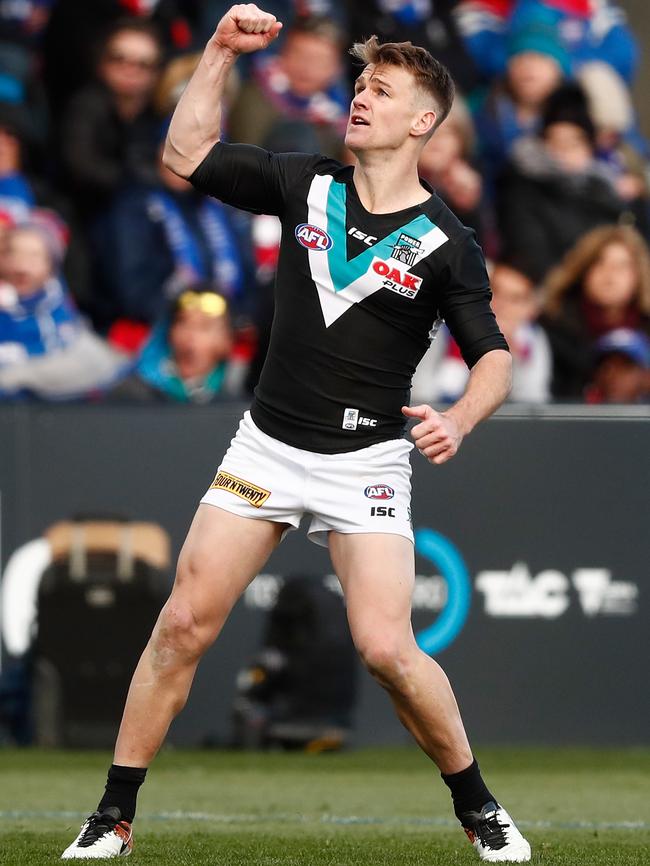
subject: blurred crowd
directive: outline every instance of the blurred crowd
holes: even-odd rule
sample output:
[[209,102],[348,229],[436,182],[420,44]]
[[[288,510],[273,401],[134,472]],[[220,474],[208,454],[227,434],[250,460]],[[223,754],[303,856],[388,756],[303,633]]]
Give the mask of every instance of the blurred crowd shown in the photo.
[[[247,215],[200,194],[165,168],[160,153],[172,111],[220,17],[231,3],[209,0],[0,0],[0,400],[62,400],[208,403],[251,395],[264,359],[273,312],[272,288],[281,227],[276,217]],[[226,96],[224,138],[282,151],[320,152],[351,163],[342,141],[356,69],[347,51],[352,43],[375,32],[383,42],[409,40],[426,47],[450,68],[459,89],[453,111],[424,149],[419,171],[464,223],[475,230],[490,264],[494,310],[514,357],[513,402],[650,403],[650,147],[640,131],[630,91],[639,60],[639,47],[621,8],[611,0],[270,0],[259,4],[285,22],[281,37],[268,52],[241,57]],[[452,402],[463,392],[468,373],[453,339],[443,328],[416,373],[413,396],[417,401]]]

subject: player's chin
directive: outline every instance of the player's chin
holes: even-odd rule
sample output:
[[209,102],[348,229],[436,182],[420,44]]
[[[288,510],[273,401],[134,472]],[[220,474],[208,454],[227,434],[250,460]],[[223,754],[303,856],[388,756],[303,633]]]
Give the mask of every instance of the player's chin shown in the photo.
[[366,130],[368,127],[349,125],[344,138],[344,143],[347,148],[353,152],[367,147],[369,142],[367,136],[360,130]]

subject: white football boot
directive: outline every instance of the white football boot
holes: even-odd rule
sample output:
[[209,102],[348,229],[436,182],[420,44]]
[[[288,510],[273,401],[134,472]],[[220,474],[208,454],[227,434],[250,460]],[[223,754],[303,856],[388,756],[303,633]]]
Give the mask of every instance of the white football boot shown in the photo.
[[92,813],[81,827],[79,834],[72,844],[63,853],[60,859],[108,859],[121,856],[127,856],[131,853],[133,846],[133,836],[131,826],[127,821],[121,820],[120,810],[116,807],[109,807],[103,813],[96,812]]
[[463,828],[469,839],[478,853],[481,860],[491,863],[519,863],[531,861],[531,846],[522,835],[507,812],[493,801],[489,801],[480,812],[466,812],[460,817]]

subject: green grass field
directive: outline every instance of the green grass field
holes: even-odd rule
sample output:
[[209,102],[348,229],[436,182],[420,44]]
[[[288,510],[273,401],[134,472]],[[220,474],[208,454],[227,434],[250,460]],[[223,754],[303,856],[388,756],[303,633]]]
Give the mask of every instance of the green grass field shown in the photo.
[[[167,751],[158,758],[140,795],[134,853],[128,863],[192,866],[443,866],[477,863],[474,852],[452,817],[448,795],[435,770],[415,749],[389,749],[318,755]],[[517,820],[533,845],[533,863],[565,866],[638,866],[650,863],[650,750],[478,749],[478,753],[487,782]],[[0,750],[0,864],[55,864],[62,850],[74,838],[83,817],[96,805],[110,759],[109,754]]]

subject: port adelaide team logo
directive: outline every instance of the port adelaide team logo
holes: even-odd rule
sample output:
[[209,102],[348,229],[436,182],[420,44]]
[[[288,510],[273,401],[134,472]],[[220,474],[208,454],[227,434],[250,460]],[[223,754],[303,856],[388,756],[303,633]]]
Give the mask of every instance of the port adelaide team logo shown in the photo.
[[397,242],[393,248],[391,258],[408,268],[412,268],[417,261],[420,254],[420,248],[423,246],[417,238],[412,238],[402,232]]
[[295,236],[298,242],[305,248],[312,251],[328,251],[333,245],[333,240],[327,232],[315,225],[308,223],[299,224],[295,229]]
[[371,500],[389,500],[393,498],[395,494],[394,490],[390,485],[380,483],[367,486],[364,491],[364,495]]

